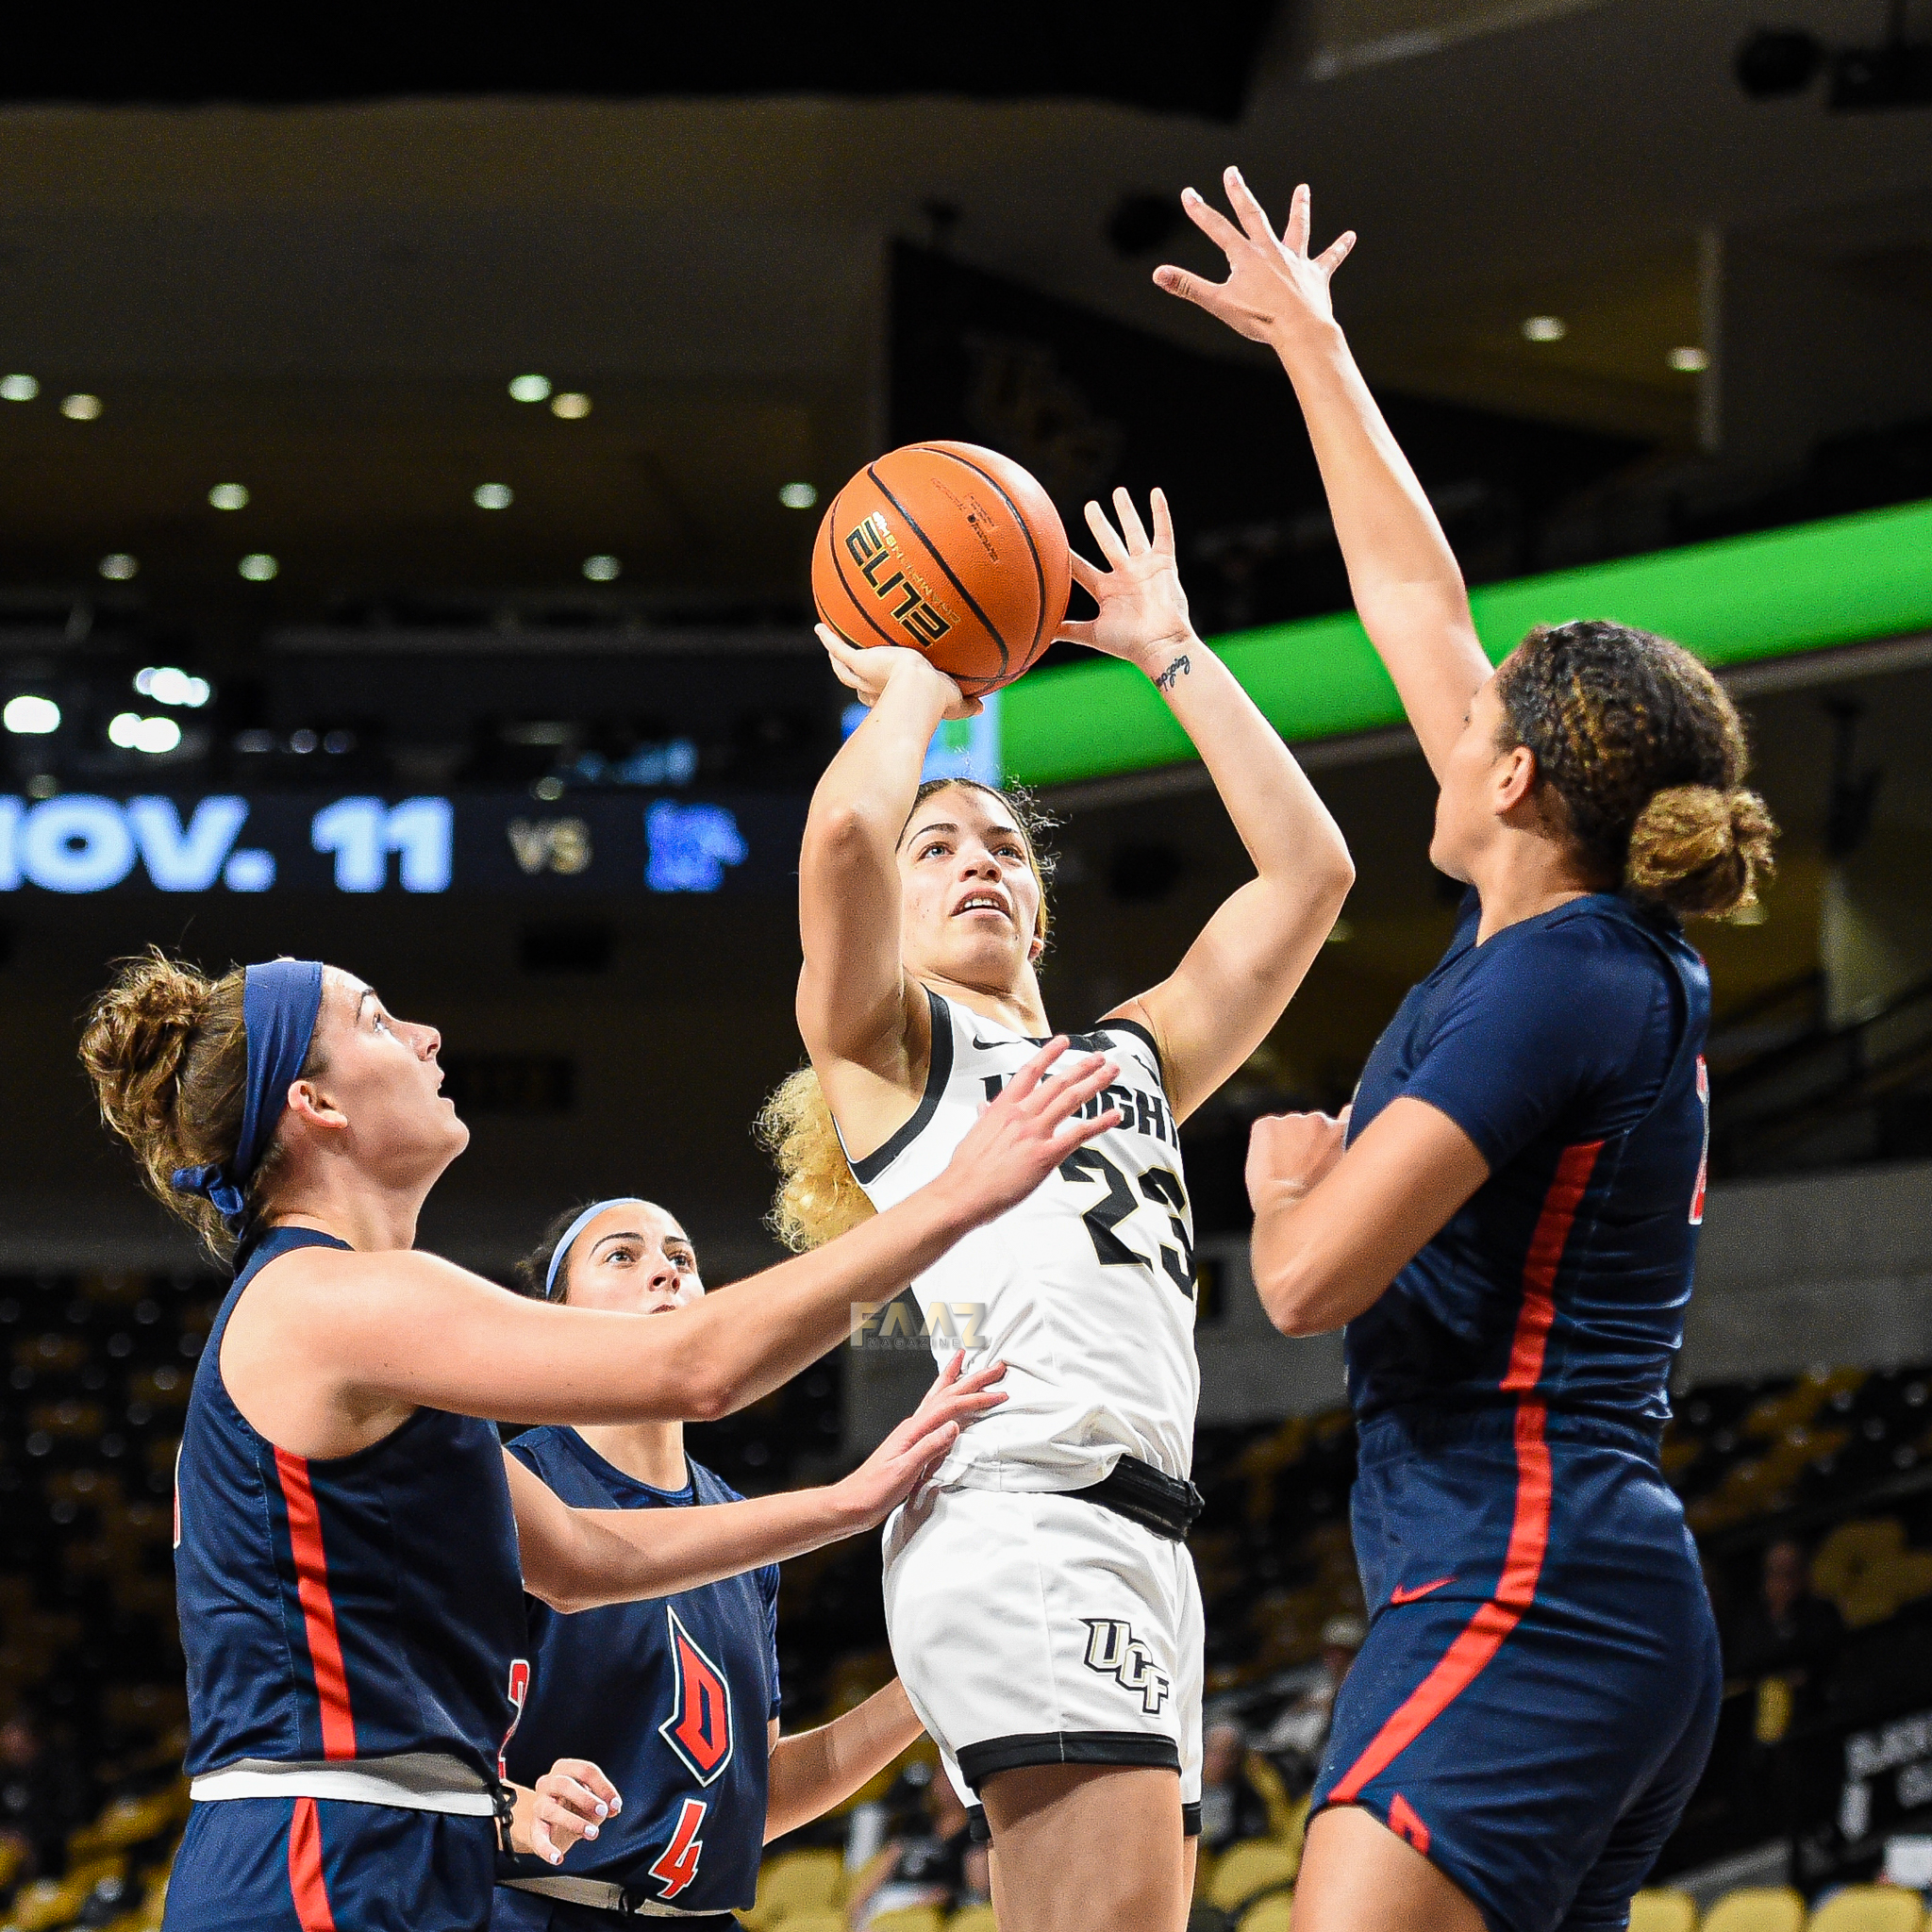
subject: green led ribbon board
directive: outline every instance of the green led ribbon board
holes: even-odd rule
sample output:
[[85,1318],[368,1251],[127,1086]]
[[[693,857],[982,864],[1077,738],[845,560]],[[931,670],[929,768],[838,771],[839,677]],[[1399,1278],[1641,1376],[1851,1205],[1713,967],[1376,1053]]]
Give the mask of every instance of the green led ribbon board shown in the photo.
[[[1718,667],[1932,629],[1932,501],[1477,588],[1470,596],[1479,634],[1491,661],[1500,660],[1533,625],[1607,617],[1670,636]],[[1189,741],[1148,680],[1131,667],[1109,660],[1034,674],[1001,693],[1001,762],[1008,778],[1032,785],[1052,785],[1175,764],[1194,757]],[[1228,634],[1210,641],[1286,741],[1304,742],[1399,725],[1404,716],[1393,688],[1353,611]]]

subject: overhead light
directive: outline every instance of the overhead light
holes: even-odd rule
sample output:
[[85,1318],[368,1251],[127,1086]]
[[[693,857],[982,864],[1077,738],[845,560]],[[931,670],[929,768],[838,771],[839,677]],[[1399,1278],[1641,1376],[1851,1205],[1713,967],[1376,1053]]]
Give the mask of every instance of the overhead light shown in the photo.
[[92,421],[103,413],[104,405],[98,396],[85,392],[75,392],[64,397],[59,405],[60,412],[72,421]]
[[30,375],[17,373],[0,376],[0,400],[11,402],[28,402],[34,400],[40,392],[40,383]]
[[211,688],[208,681],[177,667],[146,667],[134,675],[133,686],[136,691],[164,705],[198,708],[206,705],[211,694]]
[[778,501],[787,508],[803,510],[812,508],[819,499],[816,486],[805,481],[794,481],[784,484],[778,491]]
[[107,580],[119,582],[128,580],[135,576],[139,569],[138,560],[131,555],[125,553],[112,553],[101,558],[97,567],[99,575]]
[[244,730],[237,734],[233,741],[235,750],[243,754],[258,755],[274,752],[276,743],[274,734],[268,730],[257,727]]
[[563,420],[580,420],[591,412],[591,402],[588,395],[581,392],[566,391],[553,397],[550,404],[553,414]]
[[586,558],[581,566],[583,576],[593,582],[603,583],[613,581],[620,575],[622,567],[620,559],[608,554],[598,554]]
[[513,500],[513,492],[509,487],[502,483],[489,482],[477,486],[473,492],[473,502],[480,508],[488,510],[500,510],[508,508]]
[[1527,341],[1541,343],[1560,341],[1568,334],[1567,325],[1560,318],[1550,315],[1534,315],[1525,319],[1521,325],[1521,332]]
[[272,580],[278,574],[279,562],[274,556],[266,553],[251,553],[239,559],[238,572],[245,579],[252,582],[264,582]]
[[320,741],[317,732],[308,727],[300,727],[290,733],[289,747],[292,753],[306,756],[313,753],[318,747]]
[[1696,346],[1679,346],[1669,351],[1667,358],[1668,366],[1674,371],[1692,374],[1701,373],[1708,368],[1710,359],[1707,351]]
[[525,374],[515,377],[508,383],[508,391],[513,400],[528,404],[541,403],[549,398],[552,392],[552,385],[546,376],[536,374]]
[[335,729],[327,733],[323,740],[324,752],[333,755],[343,755],[355,749],[356,741],[353,733],[342,729]]
[[61,721],[59,707],[53,700],[35,694],[21,694],[10,699],[0,712],[0,722],[9,733],[21,735],[46,735],[58,730]]
[[563,796],[565,788],[560,780],[554,776],[544,776],[536,781],[531,788],[534,796],[545,802],[554,802]]
[[250,500],[250,492],[242,483],[217,483],[209,490],[208,499],[211,507],[220,510],[232,511],[246,508]]
[[108,727],[108,738],[114,746],[152,755],[159,755],[174,751],[180,745],[182,734],[179,725],[172,719],[161,717],[144,718],[133,712],[125,712],[114,716]]

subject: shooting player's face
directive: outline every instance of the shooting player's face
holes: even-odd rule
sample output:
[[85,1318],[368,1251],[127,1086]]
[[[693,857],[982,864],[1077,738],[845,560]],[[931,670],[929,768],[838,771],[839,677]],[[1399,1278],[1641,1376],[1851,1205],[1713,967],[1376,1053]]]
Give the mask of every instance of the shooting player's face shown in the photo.
[[902,954],[908,972],[1000,991],[1015,988],[1036,947],[1041,895],[1024,838],[1000,799],[963,784],[937,791],[917,807],[898,853],[902,885]]
[[664,1312],[695,1301],[705,1293],[694,1247],[677,1222],[663,1209],[650,1203],[621,1202],[594,1219],[573,1244],[568,1262],[567,1301],[571,1306],[645,1315]]

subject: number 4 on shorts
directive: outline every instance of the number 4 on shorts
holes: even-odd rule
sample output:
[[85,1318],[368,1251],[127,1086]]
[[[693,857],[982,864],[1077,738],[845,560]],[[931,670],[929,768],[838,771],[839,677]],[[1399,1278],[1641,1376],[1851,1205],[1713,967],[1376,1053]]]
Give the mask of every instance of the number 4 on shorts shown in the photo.
[[684,1890],[695,1878],[704,1842],[697,1835],[707,1814],[706,1802],[686,1798],[671,1840],[647,1873],[661,1883],[661,1897],[668,1900]]

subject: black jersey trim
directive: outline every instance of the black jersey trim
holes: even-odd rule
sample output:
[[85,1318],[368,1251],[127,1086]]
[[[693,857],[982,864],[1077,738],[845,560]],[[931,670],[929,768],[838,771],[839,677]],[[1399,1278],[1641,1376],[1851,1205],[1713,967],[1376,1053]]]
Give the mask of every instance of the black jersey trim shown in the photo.
[[970,1805],[967,1808],[969,1841],[974,1844],[986,1844],[991,1842],[991,1834],[983,1805]]
[[1183,1832],[1184,1837],[1199,1838],[1202,1833],[1202,1807],[1199,1801],[1190,1804],[1184,1804],[1182,1807]]
[[932,1119],[952,1073],[954,1051],[953,1032],[948,1003],[927,988],[931,1020],[931,1039],[926,1084],[918,1108],[910,1118],[874,1152],[861,1159],[849,1162],[855,1179],[863,1186],[874,1181],[917,1138]]
[[1010,1735],[967,1746],[957,1755],[962,1775],[975,1792],[988,1778],[1005,1770],[1059,1763],[1154,1767],[1180,1771],[1178,1750],[1173,1739],[1157,1734],[1107,1731],[1081,1731]]
[[1124,1031],[1138,1037],[1148,1046],[1154,1057],[1155,1064],[1164,1091],[1166,1087],[1166,1072],[1164,1059],[1158,1043],[1149,1028],[1138,1022],[1123,1018],[1109,1018],[1096,1023],[1095,1032],[1113,1030]]

